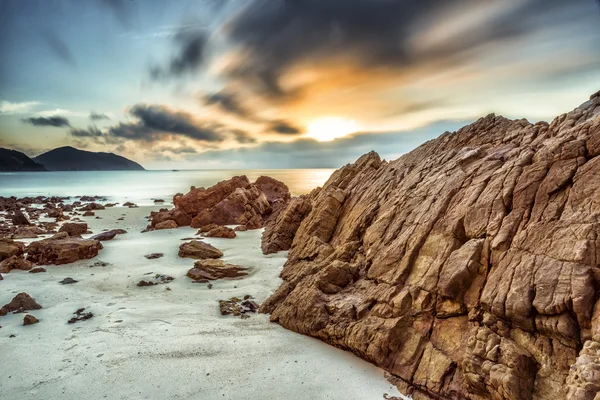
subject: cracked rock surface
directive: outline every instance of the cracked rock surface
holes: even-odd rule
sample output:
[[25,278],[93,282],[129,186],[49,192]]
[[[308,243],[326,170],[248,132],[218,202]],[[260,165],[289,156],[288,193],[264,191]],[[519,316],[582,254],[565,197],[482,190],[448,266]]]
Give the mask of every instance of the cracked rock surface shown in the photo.
[[[352,352],[390,372],[400,382],[401,390],[417,399],[597,399],[600,386],[600,132],[600,92],[572,112],[557,117],[552,123],[511,120],[491,114],[456,132],[448,132],[396,160],[385,163],[374,151],[335,172],[323,187],[312,192],[305,201],[292,202],[266,228],[262,246],[266,253],[292,246],[282,273],[283,284],[260,308],[285,328],[317,338]],[[290,207],[303,212],[299,222]]]

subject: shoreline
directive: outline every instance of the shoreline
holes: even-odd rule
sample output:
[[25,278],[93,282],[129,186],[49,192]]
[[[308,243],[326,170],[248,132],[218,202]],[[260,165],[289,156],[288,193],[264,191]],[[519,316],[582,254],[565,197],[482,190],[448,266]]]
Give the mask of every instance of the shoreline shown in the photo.
[[[0,391],[15,399],[86,398],[90,399],[119,398],[192,398],[197,395],[207,399],[238,398],[265,399],[369,399],[400,395],[396,388],[385,379],[383,371],[350,353],[337,349],[318,340],[291,332],[269,321],[267,315],[257,314],[245,319],[219,315],[218,300],[251,294],[260,304],[282,283],[278,276],[286,256],[286,251],[264,257],[259,249],[262,229],[239,233],[236,239],[207,238],[203,240],[224,252],[223,260],[251,268],[249,275],[241,279],[214,281],[212,289],[193,282],[184,275],[194,261],[177,257],[177,250],[182,238],[193,237],[196,229],[186,228],[140,233],[147,223],[146,216],[165,205],[133,208],[119,206],[96,211],[101,218],[82,217],[94,234],[82,235],[87,238],[106,229],[124,228],[128,233],[103,243],[104,248],[97,257],[61,266],[47,266],[47,273],[35,274],[15,270],[3,275],[1,302],[6,304],[18,292],[28,292],[44,308],[32,312],[41,322],[32,326],[21,326],[23,314],[9,315],[0,318],[0,344],[7,360],[4,364],[7,377],[0,384]],[[168,274],[176,279],[167,285],[140,288],[135,285],[149,273]],[[71,325],[65,323],[76,309],[84,307],[95,314],[92,319]],[[164,252],[164,258],[148,261],[143,255],[154,252]],[[67,277],[80,281],[71,285],[59,285],[59,281]],[[106,267],[88,267],[98,261],[109,263]]]

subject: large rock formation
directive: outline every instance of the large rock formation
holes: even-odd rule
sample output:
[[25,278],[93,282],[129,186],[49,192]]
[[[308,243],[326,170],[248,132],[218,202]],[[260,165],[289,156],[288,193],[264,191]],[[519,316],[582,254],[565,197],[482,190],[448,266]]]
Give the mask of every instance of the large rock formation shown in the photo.
[[[315,337],[349,351],[391,372],[405,393],[413,393],[414,399],[558,399],[599,400],[600,379],[600,93],[578,108],[548,123],[511,120],[491,114],[456,132],[448,132],[394,161],[384,163],[374,152],[335,172],[323,187],[310,195],[310,210],[295,233],[287,262],[281,274],[284,283],[261,308],[285,328]],[[278,237],[291,235],[290,224],[275,224],[282,228],[262,237],[265,251],[278,247]]]
[[209,224],[224,225],[243,225],[249,229],[261,228],[273,212],[274,207],[279,208],[285,206],[291,198],[289,190],[285,184],[270,177],[259,177],[255,183],[251,183],[246,176],[237,176],[208,188],[200,188],[192,187],[187,194],[176,194],[173,199],[174,208],[170,210],[165,209],[151,213],[151,227],[155,229],[173,228],[173,227],[190,225],[194,228],[200,228]]
[[40,265],[46,265],[53,264],[58,265],[72,263],[79,260],[94,258],[103,247],[99,241],[88,239],[86,240],[68,236],[67,232],[61,232],[53,237],[31,243],[26,249],[27,255],[27,260]]

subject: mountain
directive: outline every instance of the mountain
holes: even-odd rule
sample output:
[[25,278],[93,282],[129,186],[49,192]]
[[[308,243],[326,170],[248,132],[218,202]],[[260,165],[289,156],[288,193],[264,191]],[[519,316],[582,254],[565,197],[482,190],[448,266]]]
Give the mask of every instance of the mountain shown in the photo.
[[34,158],[33,160],[44,165],[48,171],[97,171],[120,170],[145,170],[142,166],[137,163],[126,158],[112,153],[96,152],[91,152],[77,149],[69,146],[65,146],[49,151]]
[[[555,118],[551,123],[513,120],[491,114],[455,132],[448,132],[393,161],[385,162],[374,151],[333,173],[323,187],[294,202],[267,223],[263,237],[264,252],[291,249],[280,275],[284,283],[259,309],[284,327],[352,352],[386,370],[401,392],[419,399],[487,399],[508,400],[557,399],[598,400],[600,361],[600,106],[600,91],[573,111]],[[299,225],[289,214],[300,216]]]
[[26,155],[18,151],[0,148],[0,171],[46,171],[46,168],[42,165],[35,162]]

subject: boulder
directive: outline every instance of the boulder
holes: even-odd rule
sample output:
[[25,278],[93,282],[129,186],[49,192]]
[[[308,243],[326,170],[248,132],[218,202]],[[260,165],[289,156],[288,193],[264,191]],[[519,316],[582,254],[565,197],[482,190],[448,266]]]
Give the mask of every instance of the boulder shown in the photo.
[[265,195],[268,201],[272,206],[277,203],[287,203],[291,200],[291,195],[288,187],[282,182],[275,179],[271,177],[265,176],[261,176],[253,183],[258,186]]
[[220,182],[213,186],[208,188],[198,188],[192,187],[186,195],[180,194],[175,195],[173,199],[173,203],[175,207],[189,215],[194,216],[205,210],[213,207],[222,201],[239,188],[246,188],[251,184],[246,176],[237,176],[228,180]]
[[32,243],[26,248],[27,254],[27,260],[37,264],[44,265],[54,264],[56,265],[72,263],[82,259],[89,259],[97,256],[99,251],[103,248],[102,244],[96,240],[75,238],[73,237],[65,237],[67,232],[61,232],[53,237]]
[[145,255],[145,258],[150,259],[157,259],[162,257],[165,255],[162,253],[153,253]]
[[218,226],[213,228],[204,234],[205,237],[227,238],[235,238],[236,234],[234,230],[230,228],[223,226]]
[[0,310],[0,316],[6,315],[8,313],[21,313],[25,311],[32,310],[37,310],[42,308],[31,296],[26,293],[22,292],[15,296],[11,302],[3,306]]
[[35,324],[39,322],[39,320],[34,316],[30,314],[26,314],[23,320],[23,325],[26,326]]
[[13,256],[17,256],[23,254],[25,247],[23,243],[17,242],[12,241],[14,240],[0,238],[0,261],[2,261]]
[[115,230],[111,230],[103,232],[102,232],[90,238],[92,240],[102,241],[106,241],[111,240],[115,238],[117,234],[122,234],[127,232],[121,229],[113,229]]
[[154,228],[159,224],[170,220],[175,222],[178,227],[185,226],[189,226],[192,220],[192,219],[188,214],[181,210],[175,208],[170,210],[162,209],[158,212],[152,212],[151,215],[152,219],[151,224]]
[[33,266],[31,262],[25,259],[21,256],[13,256],[4,260],[0,264],[0,273],[9,273],[10,271],[15,269],[20,270],[27,271],[31,270],[32,266]]
[[248,274],[247,269],[239,266],[227,263],[221,260],[216,260],[208,259],[206,260],[196,261],[193,268],[187,272],[187,276],[192,279],[198,281],[196,280],[208,279],[206,280],[228,279],[237,278],[245,276]]
[[65,232],[70,236],[79,236],[84,234],[88,231],[88,227],[87,223],[83,222],[79,223],[80,222],[68,222],[70,223],[65,223],[60,227],[59,232]]
[[11,217],[11,222],[12,220],[13,225],[31,225],[31,223],[27,217],[28,216],[25,216],[23,212],[17,209]]
[[172,220],[169,220],[158,223],[153,227],[157,230],[171,229],[175,229],[178,228],[178,224],[174,221]]
[[16,229],[12,236],[13,239],[21,239],[36,238],[39,236],[38,235],[46,233],[45,231],[37,227],[33,226],[26,226],[24,227],[20,227]]
[[260,308],[274,321],[291,330],[311,336],[351,352],[387,371],[403,392],[417,399],[486,399],[505,400],[556,399],[597,400],[600,352],[600,275],[598,267],[600,240],[600,96],[596,97],[549,123],[512,120],[491,114],[455,132],[448,132],[389,163],[372,152],[333,173],[327,182],[308,196],[310,208],[304,217],[290,208],[299,206],[293,200],[265,230],[262,247],[268,253],[292,245],[281,275],[283,283]]
[[211,245],[207,243],[201,241],[193,240],[194,241],[187,242],[180,245],[179,253],[179,257],[185,258],[202,259],[216,259],[222,257],[223,253]]

